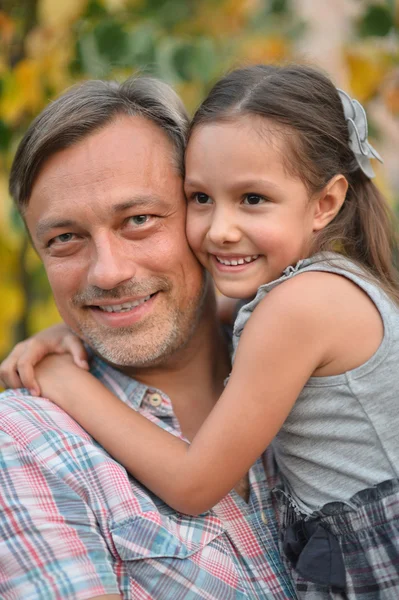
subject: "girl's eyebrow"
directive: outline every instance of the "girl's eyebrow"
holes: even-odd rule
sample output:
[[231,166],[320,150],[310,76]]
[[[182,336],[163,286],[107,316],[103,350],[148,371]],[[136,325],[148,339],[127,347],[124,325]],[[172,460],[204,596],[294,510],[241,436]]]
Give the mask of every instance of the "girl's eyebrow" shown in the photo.
[[[252,187],[254,190],[260,186],[264,189],[268,189],[271,191],[281,191],[281,187],[275,183],[269,180],[261,178],[252,178],[250,179],[244,179],[237,181],[235,181],[229,185],[227,187],[233,191],[242,191],[243,189],[250,192]],[[204,183],[198,180],[192,179],[186,179],[184,183],[185,187],[194,188],[199,188],[204,187]]]

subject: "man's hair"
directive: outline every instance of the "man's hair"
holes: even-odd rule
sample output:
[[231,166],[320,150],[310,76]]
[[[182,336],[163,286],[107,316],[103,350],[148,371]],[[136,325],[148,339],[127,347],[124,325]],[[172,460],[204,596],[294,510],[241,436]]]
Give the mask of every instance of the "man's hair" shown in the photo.
[[168,84],[152,77],[131,77],[123,83],[93,80],[72,87],[45,108],[31,124],[19,145],[12,165],[10,179],[10,192],[22,216],[28,204],[34,182],[45,161],[54,154],[73,145],[108,124],[119,115],[142,116],[151,121],[167,134],[174,147],[176,166],[183,176],[184,165],[183,161],[189,120],[182,101]]

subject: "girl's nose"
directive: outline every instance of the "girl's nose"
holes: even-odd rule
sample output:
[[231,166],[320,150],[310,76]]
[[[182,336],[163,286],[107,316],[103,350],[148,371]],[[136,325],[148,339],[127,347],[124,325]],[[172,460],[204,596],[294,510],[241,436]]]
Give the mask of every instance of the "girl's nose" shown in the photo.
[[234,211],[216,209],[213,214],[211,223],[208,232],[208,237],[210,241],[216,245],[219,245],[233,243],[237,243],[241,237],[240,229],[234,215]]

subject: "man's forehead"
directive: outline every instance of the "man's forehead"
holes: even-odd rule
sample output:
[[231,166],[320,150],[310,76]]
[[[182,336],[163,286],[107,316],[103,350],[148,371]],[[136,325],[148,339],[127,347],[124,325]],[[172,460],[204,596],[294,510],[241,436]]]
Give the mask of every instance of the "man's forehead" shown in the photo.
[[68,147],[55,153],[46,160],[42,168],[44,170],[55,163],[66,167],[81,170],[83,174],[91,169],[94,163],[103,163],[103,168],[111,173],[114,166],[129,164],[132,170],[138,160],[151,158],[159,163],[170,164],[170,158],[174,151],[172,142],[161,128],[147,119],[136,116],[121,116],[95,131]]
[[181,177],[175,165],[174,149],[171,142],[163,131],[154,124],[140,117],[122,117],[73,145],[50,156],[43,165],[33,186],[31,197],[52,195],[55,190],[64,196],[69,196],[71,187],[74,191],[72,196],[90,188],[94,194],[103,187],[107,189],[132,184],[156,189],[160,186],[167,186],[175,182],[181,183]]

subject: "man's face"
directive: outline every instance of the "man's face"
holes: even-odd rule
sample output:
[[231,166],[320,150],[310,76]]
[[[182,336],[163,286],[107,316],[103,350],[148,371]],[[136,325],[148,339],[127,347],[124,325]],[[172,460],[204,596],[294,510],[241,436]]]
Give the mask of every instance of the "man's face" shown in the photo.
[[120,116],[101,130],[49,158],[36,179],[25,215],[26,222],[35,245],[44,263],[59,311],[65,322],[99,354],[114,365],[138,367],[157,364],[185,345],[198,321],[204,285],[203,272],[188,246],[185,234],[185,201],[181,178],[174,163],[174,148],[165,133],[153,123],[141,117]]

